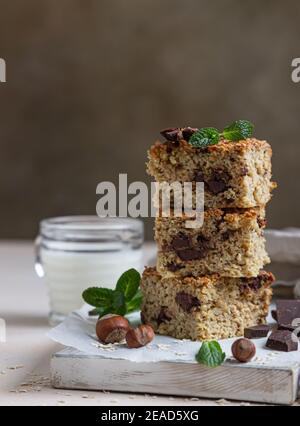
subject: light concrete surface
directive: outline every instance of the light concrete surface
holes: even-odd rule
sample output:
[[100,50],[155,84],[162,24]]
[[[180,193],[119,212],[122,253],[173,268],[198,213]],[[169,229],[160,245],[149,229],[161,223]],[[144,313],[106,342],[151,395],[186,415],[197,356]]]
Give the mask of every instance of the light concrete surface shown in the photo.
[[[122,405],[195,405],[241,405],[237,403],[232,403],[225,401],[196,400],[185,398],[178,398],[143,395],[139,395],[97,392],[71,391],[64,391],[51,388],[49,381],[49,362],[52,354],[62,348],[48,339],[45,334],[49,330],[48,317],[47,291],[41,280],[35,275],[34,266],[34,251],[32,242],[0,242],[0,316],[7,322],[7,343],[0,343],[0,405],[33,405],[38,406],[57,405],[61,406],[74,405],[94,405],[99,406],[109,405],[113,406]],[[146,251],[147,257],[153,255],[154,245],[147,247]]]

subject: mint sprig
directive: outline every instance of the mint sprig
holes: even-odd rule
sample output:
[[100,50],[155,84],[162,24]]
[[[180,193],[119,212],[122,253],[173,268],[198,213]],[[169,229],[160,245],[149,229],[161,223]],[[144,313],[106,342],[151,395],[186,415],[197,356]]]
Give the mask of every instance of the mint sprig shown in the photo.
[[219,143],[221,139],[225,139],[231,141],[237,141],[249,138],[252,136],[254,129],[254,125],[250,122],[246,120],[239,120],[234,122],[225,128],[222,133],[217,130],[219,129],[208,127],[210,128],[203,128],[194,133],[189,142],[192,146],[200,148],[204,148],[211,145],[215,145]]
[[226,354],[223,352],[221,347],[219,343],[215,341],[212,341],[208,342],[203,342],[203,343],[196,357],[197,362],[211,368],[215,368],[223,364],[226,358]]
[[203,128],[193,134],[189,141],[190,144],[196,147],[204,148],[208,146],[218,144],[220,140],[220,135],[218,130],[210,127],[211,128]]
[[84,301],[95,308],[88,313],[92,316],[98,316],[100,318],[108,314],[115,314],[124,316],[125,315],[140,309],[142,301],[142,295],[139,289],[141,278],[139,272],[134,269],[130,269],[121,275],[114,290],[100,287],[92,287],[85,290],[82,295]]
[[250,122],[246,120],[238,120],[233,123],[225,128],[221,136],[222,136],[226,139],[232,141],[236,141],[244,139],[251,137],[254,131],[254,125]]

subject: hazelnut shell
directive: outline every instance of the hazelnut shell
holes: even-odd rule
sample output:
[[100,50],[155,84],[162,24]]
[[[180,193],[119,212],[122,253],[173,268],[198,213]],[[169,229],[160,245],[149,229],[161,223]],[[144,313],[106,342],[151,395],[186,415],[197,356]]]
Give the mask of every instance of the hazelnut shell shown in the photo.
[[153,328],[149,325],[140,325],[138,328],[129,330],[126,335],[126,341],[129,348],[140,348],[145,346],[151,342],[154,338],[155,334]]
[[256,347],[254,343],[250,340],[245,338],[241,338],[234,342],[232,346],[232,353],[235,359],[241,363],[245,363],[249,362],[253,359],[256,354]]
[[97,323],[96,328],[96,333],[98,338],[101,342],[105,344],[114,343],[118,343],[124,340],[127,333],[130,328],[130,325],[127,319],[121,316],[115,315],[110,315],[100,319]]

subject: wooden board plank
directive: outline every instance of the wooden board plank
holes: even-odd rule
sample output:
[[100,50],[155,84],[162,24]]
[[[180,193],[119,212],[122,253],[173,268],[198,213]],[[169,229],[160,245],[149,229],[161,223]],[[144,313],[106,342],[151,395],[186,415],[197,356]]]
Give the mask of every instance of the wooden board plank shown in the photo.
[[53,356],[51,364],[51,380],[54,388],[93,390],[103,390],[123,392],[146,393],[180,396],[210,398],[217,399],[221,398],[244,401],[277,404],[284,404],[289,405],[294,403],[298,395],[299,367],[294,366],[275,369],[265,366],[247,368],[234,364],[226,364],[216,369],[209,369],[203,366],[196,364],[173,362],[143,363],[136,363],[125,360],[105,359],[95,356],[86,355],[72,349],[68,348]]

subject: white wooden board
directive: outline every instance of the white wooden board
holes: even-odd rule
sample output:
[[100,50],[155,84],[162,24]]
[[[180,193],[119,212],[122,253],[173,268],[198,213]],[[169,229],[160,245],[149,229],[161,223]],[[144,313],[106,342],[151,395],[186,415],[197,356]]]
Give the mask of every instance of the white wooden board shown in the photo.
[[90,390],[103,390],[123,392],[148,393],[179,396],[211,398],[216,399],[222,398],[234,400],[276,404],[293,404],[298,397],[299,387],[299,364],[281,360],[280,367],[270,366],[248,366],[228,362],[217,369],[210,369],[197,364],[174,362],[138,363],[126,360],[104,359],[95,355],[87,355],[71,348],[67,348],[53,356],[51,364],[51,377],[52,385],[56,388]]

